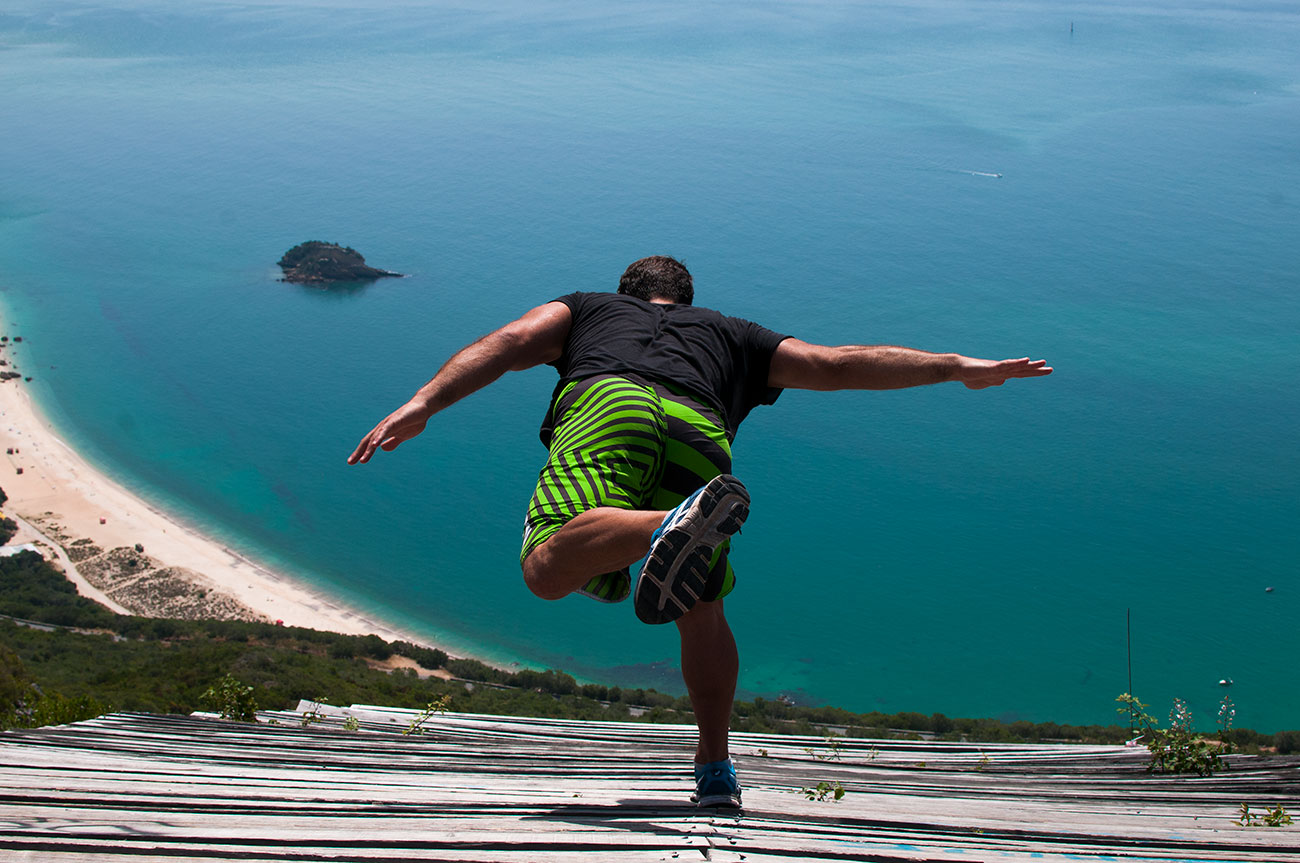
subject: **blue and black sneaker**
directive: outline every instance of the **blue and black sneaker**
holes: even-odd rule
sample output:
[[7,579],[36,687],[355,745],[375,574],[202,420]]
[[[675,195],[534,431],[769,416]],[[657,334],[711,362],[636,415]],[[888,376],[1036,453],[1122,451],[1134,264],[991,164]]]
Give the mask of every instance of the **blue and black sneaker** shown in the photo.
[[741,792],[732,760],[728,759],[695,765],[696,792],[691,798],[700,807],[741,808]]
[[728,473],[714,478],[668,513],[652,537],[650,549],[638,575],[633,593],[637,618],[648,624],[668,623],[682,616],[699,600],[707,581],[711,559],[715,550],[732,535],[738,532],[749,512],[750,496],[741,481]]

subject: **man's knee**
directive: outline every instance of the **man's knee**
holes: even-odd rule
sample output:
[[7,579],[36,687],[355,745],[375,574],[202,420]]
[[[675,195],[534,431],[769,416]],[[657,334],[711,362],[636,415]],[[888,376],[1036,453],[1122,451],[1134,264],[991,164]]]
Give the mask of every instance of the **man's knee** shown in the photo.
[[523,577],[526,585],[533,594],[545,600],[557,600],[567,595],[568,591],[557,585],[550,568],[551,556],[544,543],[531,551],[522,562]]

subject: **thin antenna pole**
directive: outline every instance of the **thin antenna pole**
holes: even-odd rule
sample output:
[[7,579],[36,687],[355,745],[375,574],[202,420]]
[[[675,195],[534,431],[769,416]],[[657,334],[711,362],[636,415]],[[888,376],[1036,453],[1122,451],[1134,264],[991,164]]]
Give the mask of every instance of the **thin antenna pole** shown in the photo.
[[[1132,678],[1132,662],[1131,639],[1131,607],[1126,610],[1126,632],[1128,667],[1128,691],[1131,697],[1133,695]],[[1133,711],[1130,709],[1130,736],[1134,729],[1134,722]]]

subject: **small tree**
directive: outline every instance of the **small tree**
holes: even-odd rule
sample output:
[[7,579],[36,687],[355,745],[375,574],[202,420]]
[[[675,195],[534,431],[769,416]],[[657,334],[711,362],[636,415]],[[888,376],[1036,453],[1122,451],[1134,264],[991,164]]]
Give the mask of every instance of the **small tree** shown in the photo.
[[428,703],[424,710],[414,718],[402,733],[406,735],[421,735],[425,733],[425,725],[435,714],[445,714],[450,707],[452,698],[450,694],[446,694]]
[[228,673],[200,696],[200,703],[218,713],[222,719],[246,722],[255,722],[257,706],[253,693],[255,688],[243,684]]

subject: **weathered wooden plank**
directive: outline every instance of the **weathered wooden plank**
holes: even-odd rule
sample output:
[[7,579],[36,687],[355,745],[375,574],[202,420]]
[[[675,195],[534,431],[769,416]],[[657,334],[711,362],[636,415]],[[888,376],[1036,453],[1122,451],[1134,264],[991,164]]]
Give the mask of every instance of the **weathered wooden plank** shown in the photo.
[[[73,726],[0,737],[0,859],[455,860],[659,860],[676,859],[817,860],[1003,860],[1100,858],[1300,861],[1296,830],[1245,829],[1231,824],[1243,799],[1258,808],[1300,798],[1296,759],[1235,759],[1232,770],[1208,779],[1151,778],[1142,771],[1144,752],[1111,747],[978,746],[910,741],[846,741],[831,749],[822,738],[735,735],[747,809],[737,817],[699,812],[687,804],[692,728],[453,715],[431,717],[422,736],[390,733],[410,723],[416,712],[367,707],[315,709],[327,719],[303,728],[301,714],[278,713],[279,726],[246,726],[192,718],[119,715]],[[808,801],[798,789],[837,780],[849,791],[841,803]],[[369,732],[341,731],[345,715],[355,715]]]

